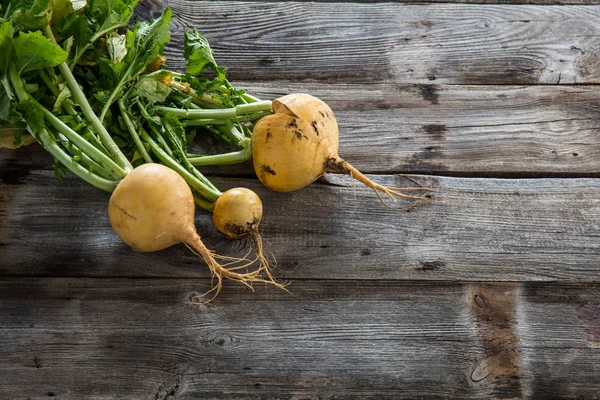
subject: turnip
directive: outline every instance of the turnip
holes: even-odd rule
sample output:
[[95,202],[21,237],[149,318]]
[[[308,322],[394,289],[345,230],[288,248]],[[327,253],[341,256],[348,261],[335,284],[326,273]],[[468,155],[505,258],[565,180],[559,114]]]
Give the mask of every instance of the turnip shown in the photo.
[[[260,222],[262,218],[263,208],[262,203],[258,195],[249,189],[240,187],[231,189],[223,193],[216,202],[213,211],[213,224],[217,230],[225,236],[231,239],[240,239],[247,236],[251,237],[253,241],[259,263],[259,271],[264,271],[270,280],[274,281],[270,273],[268,260],[264,254],[262,240],[258,230]],[[281,288],[283,285],[276,284]]]
[[339,137],[338,125],[333,112],[328,105],[316,97],[306,94],[291,94],[272,101],[273,114],[262,118],[255,124],[252,136],[252,156],[254,169],[259,179],[266,187],[279,192],[291,192],[305,187],[327,172],[347,174],[374,190],[381,201],[386,204],[380,194],[388,195],[395,201],[395,197],[421,199],[425,197],[404,194],[399,190],[427,190],[423,188],[394,188],[383,186],[372,181],[338,155]]
[[[213,289],[216,295],[221,290],[223,277],[241,282],[249,286],[254,282],[274,282],[268,273],[269,280],[262,279],[260,274],[265,268],[246,273],[239,273],[224,267],[215,260],[215,255],[206,248],[195,228],[194,223],[195,202],[192,192],[185,180],[176,172],[162,164],[148,163],[138,167],[128,174],[117,186],[110,198],[108,210],[109,218],[113,229],[125,243],[129,245],[134,251],[147,252],[159,251],[180,243],[184,243],[204,260],[218,281]],[[256,225],[243,227],[239,225],[235,225],[239,235],[245,228],[248,234],[255,233],[258,225],[261,205],[255,203],[253,210],[249,210]],[[227,221],[242,222],[244,214],[241,219],[239,215],[232,215]],[[226,206],[224,211],[216,215],[220,215],[238,211]],[[236,201],[235,207],[243,202]]]

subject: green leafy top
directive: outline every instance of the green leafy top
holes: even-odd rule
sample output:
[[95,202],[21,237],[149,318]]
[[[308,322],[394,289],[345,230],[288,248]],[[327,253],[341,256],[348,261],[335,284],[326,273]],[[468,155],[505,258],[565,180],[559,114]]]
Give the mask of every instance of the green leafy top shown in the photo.
[[136,82],[133,88],[132,93],[133,96],[139,96],[144,98],[153,103],[161,103],[166,101],[171,92],[169,82],[172,78],[172,72],[165,70],[159,70],[150,74],[144,75]]
[[63,62],[67,59],[68,53],[59,46],[53,43],[39,31],[31,32],[19,32],[19,36],[13,40],[17,68],[20,74],[23,74],[30,71],[54,67]]
[[95,23],[95,33],[93,36],[94,40],[106,33],[119,27],[125,26],[129,21],[137,4],[138,0],[90,0],[87,13]]
[[171,10],[167,8],[159,18],[149,22],[144,21],[137,24],[132,31],[127,31],[126,35],[127,39],[126,47],[127,53],[124,59],[118,63],[112,63],[111,67],[116,77],[116,85],[112,88],[112,92],[105,105],[100,116],[102,121],[112,103],[127,83],[135,78],[142,72],[143,72],[148,64],[158,58],[165,45],[170,39],[169,23],[171,19]]
[[[88,6],[82,9],[82,12],[67,12],[58,25],[58,31],[62,37],[73,36],[75,44],[75,51],[73,55],[72,65],[76,64],[87,50],[101,37],[107,33],[124,26],[128,24],[138,0],[89,0]],[[77,11],[82,0],[58,0],[64,2],[71,2],[73,11]]]
[[3,3],[4,14],[3,19],[7,21],[11,21],[15,30],[22,31],[41,29],[47,25],[50,12],[50,4],[48,0],[9,0]]
[[217,74],[225,72],[216,64],[213,52],[207,40],[196,28],[189,30],[185,29],[184,36],[184,56],[186,60],[186,72],[192,75],[200,75],[208,68],[212,68]]

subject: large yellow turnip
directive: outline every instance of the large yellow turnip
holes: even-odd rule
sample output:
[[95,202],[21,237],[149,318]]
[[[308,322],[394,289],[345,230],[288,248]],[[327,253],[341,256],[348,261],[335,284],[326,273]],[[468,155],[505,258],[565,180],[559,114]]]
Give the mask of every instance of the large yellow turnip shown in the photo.
[[255,125],[252,137],[252,152],[254,169],[259,179],[266,187],[279,192],[288,192],[298,190],[312,183],[326,172],[347,174],[374,190],[382,201],[381,193],[388,195],[395,201],[396,197],[411,198],[424,198],[400,193],[399,190],[426,190],[422,188],[391,188],[373,182],[338,155],[339,133],[337,122],[334,113],[326,103],[311,95],[299,93],[285,96],[273,101],[273,114],[262,118]]

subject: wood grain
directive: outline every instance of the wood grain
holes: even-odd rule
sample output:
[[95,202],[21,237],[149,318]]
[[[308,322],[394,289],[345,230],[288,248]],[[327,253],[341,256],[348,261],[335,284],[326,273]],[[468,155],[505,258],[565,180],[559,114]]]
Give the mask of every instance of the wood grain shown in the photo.
[[173,39],[165,51],[171,65],[183,68],[182,45],[184,28],[196,27],[207,35],[220,63],[230,68],[230,77],[234,80],[273,81],[317,81],[331,83],[361,82],[365,83],[544,84],[598,83],[600,76],[600,59],[594,50],[599,44],[600,6],[479,5],[475,4],[430,4],[426,5],[387,3],[370,4],[350,3],[277,2],[273,3],[174,0],[167,3],[174,10]]
[[[600,328],[600,295],[594,285],[517,285],[505,292],[502,284],[480,285],[411,282],[299,281],[294,295],[259,289],[254,295],[240,287],[223,293],[218,302],[208,306],[189,304],[189,299],[205,286],[206,281],[185,279],[85,279],[51,278],[11,279],[0,279],[0,309],[2,376],[0,396],[15,399],[51,397],[108,399],[143,398],[153,399],[234,398],[516,398],[594,398],[600,389],[597,365],[600,349],[587,339],[586,331]],[[514,347],[523,371],[519,376],[506,376],[502,382],[492,375],[473,381],[473,372],[486,358],[490,324],[506,324],[506,303],[516,311],[507,317],[519,342],[497,341],[498,350]],[[488,328],[480,325],[483,306]],[[581,309],[591,310],[584,318]]]
[[[324,84],[235,82],[263,99],[273,99],[285,94],[296,92],[309,92],[330,104],[336,114],[340,129],[340,154],[360,170],[373,173],[416,173],[497,177],[600,176],[600,144],[596,136],[600,128],[600,91],[594,86],[477,86],[460,85],[344,84],[329,85]],[[52,161],[36,145],[18,151],[0,150],[0,168],[10,181],[10,174],[22,173],[23,168],[52,168]],[[210,174],[254,176],[251,164],[239,166],[202,169]],[[209,135],[199,133],[195,150],[211,150],[214,144]]]
[[[296,0],[299,2],[313,2],[336,3],[369,3],[367,4],[388,2],[399,3],[417,4],[444,3],[469,4],[478,4],[482,5],[497,4],[503,5],[510,4],[537,5],[593,5],[597,4],[597,0],[417,0],[419,1],[411,0]],[[260,0],[263,2],[280,2],[283,0]],[[194,0],[197,1],[207,1],[205,0]],[[141,0],[145,2],[149,0]]]
[[[597,261],[600,255],[600,196],[598,179],[480,179],[410,176],[406,177],[372,176],[377,182],[395,186],[414,186],[414,181],[426,187],[439,188],[431,201],[417,201],[399,204],[404,208],[393,210],[383,207],[369,189],[356,185],[348,178],[332,176],[329,184],[318,183],[295,193],[281,194],[268,191],[253,179],[214,179],[215,184],[222,189],[237,186],[249,187],[260,195],[266,208],[261,228],[267,249],[273,253],[278,263],[277,277],[295,280],[306,278],[367,280],[374,279],[473,281],[531,280],[592,282],[600,279]],[[0,275],[55,276],[208,277],[207,268],[183,246],[153,254],[135,253],[129,250],[112,231],[106,216],[108,196],[72,178],[60,185],[50,171],[34,172],[11,185],[0,185]],[[226,255],[243,255],[250,244],[246,241],[229,241],[219,236],[212,227],[209,215],[201,212],[195,222],[208,247]]]

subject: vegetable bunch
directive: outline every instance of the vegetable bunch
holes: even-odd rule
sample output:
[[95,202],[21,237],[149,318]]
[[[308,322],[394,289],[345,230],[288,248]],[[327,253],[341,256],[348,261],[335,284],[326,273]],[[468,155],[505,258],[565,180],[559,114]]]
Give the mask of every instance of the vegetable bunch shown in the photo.
[[[402,188],[390,188],[374,183],[338,155],[339,135],[337,122],[331,108],[321,100],[307,94],[291,94],[273,101],[262,101],[235,87],[228,81],[225,68],[219,66],[205,37],[195,29],[185,30],[183,54],[186,61],[185,73],[169,70],[161,53],[170,38],[171,9],[165,9],[159,18],[128,26],[138,0],[1,0],[0,12],[0,133],[11,135],[10,147],[16,147],[32,138],[54,157],[56,174],[61,180],[66,171],[74,174],[97,188],[110,192],[109,217],[113,230],[136,251],[156,251],[182,242],[203,258],[218,281],[213,290],[218,294],[223,277],[239,281],[251,287],[253,282],[266,282],[284,289],[271,275],[258,230],[262,214],[262,204],[256,193],[244,188],[236,188],[223,193],[196,168],[201,166],[234,164],[252,159],[256,175],[265,186],[276,191],[295,191],[311,183],[326,172],[346,173],[373,189],[382,201],[382,193],[392,198],[422,198],[401,193]],[[194,226],[194,205],[212,212],[214,226],[228,238],[252,237],[256,252],[255,260],[223,258],[205,248]],[[237,150],[228,153],[205,155],[189,154],[187,148],[198,132],[209,133]],[[252,272],[247,270],[254,262],[258,265]],[[219,260],[227,260],[228,267]]]
[[[172,10],[166,8],[159,18],[127,28],[137,0],[31,0],[4,0],[0,9],[0,80],[0,131],[14,135],[14,146],[30,135],[54,157],[56,174],[60,178],[69,171],[97,188],[113,193],[109,206],[109,215],[113,228],[125,242],[137,251],[154,251],[184,242],[204,259],[218,280],[215,291],[220,290],[222,276],[250,284],[260,281],[284,287],[274,281],[269,271],[258,228],[262,214],[260,199],[248,189],[238,188],[222,193],[194,166],[228,164],[250,160],[250,137],[254,121],[271,112],[271,101],[261,101],[232,86],[227,79],[225,69],[217,65],[207,40],[196,30],[185,31],[184,50],[186,74],[166,69],[161,52],[170,38],[169,24]],[[250,235],[254,240],[257,256],[255,260],[233,259],[216,255],[204,247],[193,225],[194,203],[209,211],[215,211],[214,224],[226,237],[235,238]],[[199,128],[239,149],[231,153],[204,156],[187,154],[187,148]],[[254,261],[259,261],[255,271],[240,273],[235,270],[248,267]],[[218,258],[237,262],[235,267],[227,268],[217,262]]]

